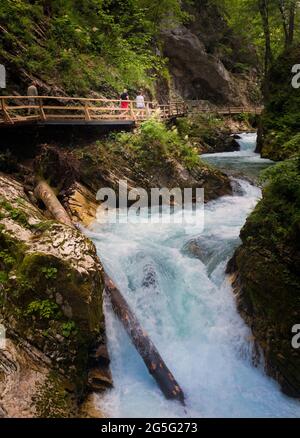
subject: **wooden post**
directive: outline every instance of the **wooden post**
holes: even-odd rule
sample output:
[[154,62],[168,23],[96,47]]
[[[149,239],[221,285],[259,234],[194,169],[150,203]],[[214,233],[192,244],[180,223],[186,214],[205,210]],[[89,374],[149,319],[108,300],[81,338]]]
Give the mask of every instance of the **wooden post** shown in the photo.
[[5,121],[10,124],[14,124],[14,123],[7,110],[6,107],[5,99],[3,98],[1,98],[1,109],[3,113],[3,115],[4,121]]
[[85,120],[90,121],[91,119],[91,118],[88,107],[85,103],[84,107],[85,119]]
[[44,121],[46,120],[46,116],[43,108],[43,104],[42,99],[39,99],[39,109],[42,120]]
[[184,405],[184,394],[174,377],[162,359],[156,348],[140,325],[137,319],[134,315],[118,289],[110,278],[105,274],[105,289],[111,301],[113,309],[123,324],[135,347],[141,356],[150,373],[156,381],[166,398],[176,400]]
[[130,101],[130,109],[131,115],[134,121],[136,121],[136,115],[134,109],[133,103],[134,102]]

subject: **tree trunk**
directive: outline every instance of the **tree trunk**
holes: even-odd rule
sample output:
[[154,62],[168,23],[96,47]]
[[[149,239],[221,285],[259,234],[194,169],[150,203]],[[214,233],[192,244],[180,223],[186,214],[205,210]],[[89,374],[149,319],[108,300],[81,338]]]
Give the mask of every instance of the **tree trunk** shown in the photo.
[[41,179],[34,190],[34,194],[36,198],[41,200],[47,208],[53,217],[58,221],[66,225],[70,226],[74,228],[74,225],[65,209],[63,207],[57,198],[51,187],[47,183],[47,182]]
[[156,381],[167,399],[173,399],[178,401],[184,405],[184,396],[183,392],[170,371],[162,359],[157,350],[147,335],[142,329],[137,319],[132,312],[127,303],[115,285],[109,277],[105,274],[105,289],[109,296],[112,303],[113,309],[123,324],[134,345],[144,361],[150,373]]
[[296,1],[292,0],[290,5],[289,14],[289,18],[288,35],[287,46],[291,46],[293,44],[294,40],[295,23],[296,7]]
[[285,0],[278,0],[278,5],[282,20],[282,22],[285,38],[285,47],[287,47],[288,43],[289,34],[288,32],[288,28],[285,11],[285,7],[284,6]]
[[272,50],[271,45],[271,36],[269,22],[269,0],[258,0],[258,4],[260,13],[262,20],[263,28],[265,39],[265,50],[264,83],[264,94],[267,98],[269,90],[268,77],[269,68],[273,60]]
[[296,5],[296,0],[277,0],[279,9],[281,15],[285,38],[285,48],[287,48],[293,44],[294,38],[295,25]]

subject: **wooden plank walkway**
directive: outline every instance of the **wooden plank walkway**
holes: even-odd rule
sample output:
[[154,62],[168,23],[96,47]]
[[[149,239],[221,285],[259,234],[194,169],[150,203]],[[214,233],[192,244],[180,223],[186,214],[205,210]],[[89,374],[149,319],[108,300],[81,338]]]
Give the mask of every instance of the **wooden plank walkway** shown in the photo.
[[[185,116],[189,111],[189,105],[183,101],[171,101],[170,103],[163,105],[147,101],[143,110],[137,108],[134,101],[128,101],[128,108],[121,108],[121,100],[111,99],[100,99],[42,96],[0,96],[0,126],[31,125],[113,125],[119,126],[121,125],[128,126],[135,125],[154,116],[162,120],[168,120],[173,118]],[[196,102],[193,106],[193,112],[222,114],[226,115],[244,113],[249,113],[260,114],[263,109],[260,107],[253,108],[247,107],[228,107],[213,109],[201,108],[201,105],[197,107]]]
[[144,121],[155,115],[162,120],[183,116],[187,113],[187,107],[184,102],[172,102],[167,105],[159,105],[152,102],[145,102],[145,109],[137,109],[134,101],[128,101],[128,108],[121,108],[121,100],[107,99],[73,98],[67,97],[39,96],[35,97],[19,96],[0,96],[1,105],[0,108],[0,125],[31,124],[49,124],[84,125],[88,124],[95,125],[114,125],[129,125]]

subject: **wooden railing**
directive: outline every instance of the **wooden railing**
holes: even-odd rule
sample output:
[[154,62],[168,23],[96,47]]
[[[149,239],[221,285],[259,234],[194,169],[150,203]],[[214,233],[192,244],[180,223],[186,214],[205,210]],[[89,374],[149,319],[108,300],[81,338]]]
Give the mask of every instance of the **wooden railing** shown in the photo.
[[261,106],[236,106],[238,107],[224,106],[212,107],[204,106],[203,101],[187,101],[186,103],[189,112],[196,113],[207,113],[223,115],[248,114],[253,114],[260,115],[265,107]]
[[90,123],[100,121],[108,121],[112,122],[125,121],[136,123],[146,120],[153,116],[165,120],[186,115],[190,110],[197,113],[210,113],[222,115],[231,115],[245,113],[261,114],[263,107],[227,107],[209,108],[201,106],[201,102],[197,106],[197,101],[193,101],[191,105],[183,101],[172,101],[167,104],[161,105],[146,100],[144,109],[140,109],[136,107],[135,101],[128,101],[128,108],[122,108],[120,100],[114,99],[79,98],[44,96],[0,96],[0,125],[11,125],[20,123],[49,122],[54,121],[62,123],[80,122]]
[[152,102],[146,101],[144,110],[136,107],[135,101],[128,101],[128,108],[121,108],[121,101],[116,99],[98,99],[43,96],[0,96],[1,105],[0,110],[0,124],[12,124],[38,121],[42,122],[53,121],[78,121],[82,120],[89,122],[107,120],[114,121],[125,120],[134,122],[146,120],[155,115],[159,118],[164,119],[169,119],[173,117],[183,116],[187,112],[187,108],[184,102],[171,102],[165,105],[159,105]]

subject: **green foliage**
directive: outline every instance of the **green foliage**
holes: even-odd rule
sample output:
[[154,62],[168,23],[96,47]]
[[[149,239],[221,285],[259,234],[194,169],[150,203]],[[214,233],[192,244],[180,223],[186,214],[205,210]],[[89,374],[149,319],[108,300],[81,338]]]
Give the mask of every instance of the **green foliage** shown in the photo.
[[[227,19],[228,23],[235,34],[239,35],[245,46],[250,43],[256,48],[259,59],[262,67],[265,53],[265,38],[263,30],[262,21],[259,10],[259,0],[215,0],[214,3],[218,5]],[[276,58],[281,54],[285,46],[285,37],[283,29],[283,24],[282,17],[279,6],[279,1],[272,0],[266,2],[268,9],[268,14],[271,43],[271,48],[273,53],[273,57]],[[300,12],[298,7],[296,17],[295,43],[300,42],[300,33],[299,28]],[[290,2],[295,0],[285,0],[281,2],[288,9]]]
[[41,270],[47,280],[56,279],[58,271],[57,268],[51,267],[43,267]]
[[200,161],[197,151],[186,141],[181,138],[176,127],[169,129],[162,123],[154,119],[152,119],[143,123],[140,128],[138,133],[122,133],[116,136],[116,142],[126,149],[133,149],[139,156],[141,160],[150,160],[160,161],[162,157],[180,159],[188,169],[191,169],[197,165]]
[[283,144],[283,154],[290,157],[295,155],[299,155],[300,153],[300,135],[299,133],[295,135],[290,139],[290,140]]
[[7,280],[8,280],[8,276],[6,272],[2,271],[0,271],[0,285],[2,285],[6,284]]
[[16,262],[15,258],[12,256],[8,250],[2,250],[4,251],[0,251],[0,259],[4,264],[4,265],[8,267],[12,267]]
[[41,319],[47,319],[47,320],[56,318],[58,314],[59,308],[57,304],[49,300],[36,300],[31,302],[28,306],[26,311],[26,315],[35,315],[39,317]]
[[21,225],[27,228],[29,227],[27,217],[23,211],[21,209],[13,207],[11,204],[2,198],[0,198],[0,208],[1,208],[7,212],[11,219],[15,220],[17,222]]
[[[189,117],[177,120],[176,124],[180,135],[185,141],[189,141],[193,146],[198,149],[198,153],[209,152],[223,151],[225,146],[224,141],[225,138],[230,138],[231,131],[226,122],[226,118],[218,116],[217,114],[191,114]],[[250,128],[250,119],[247,117],[241,117],[235,120],[242,122]]]
[[291,69],[293,65],[299,63],[300,55],[300,47],[293,47],[282,54],[278,59],[271,69],[269,79],[269,95],[265,110],[262,116],[261,121],[263,128],[263,132],[264,142],[262,152],[264,156],[276,160],[280,160],[288,158],[299,151],[299,139],[300,119],[299,115],[300,101],[300,90],[294,89],[291,84],[292,78],[292,74]]
[[261,179],[267,184],[264,190],[264,197],[247,221],[247,227],[257,230],[257,238],[264,239],[266,247],[273,246],[276,251],[281,251],[283,245],[291,245],[293,248],[299,242],[300,222],[300,158],[299,157],[287,160],[269,168],[262,172]]
[[289,201],[295,200],[300,208],[300,156],[298,155],[297,157],[287,160],[278,164],[267,169],[262,172],[261,177],[262,181],[270,183],[267,187],[266,192],[274,195],[275,196],[282,197]]
[[75,322],[73,321],[69,321],[62,324],[62,333],[64,337],[68,338],[72,335],[77,333],[76,326]]
[[87,0],[83,2],[78,0],[54,1],[2,0],[0,4],[0,20],[4,27],[0,36],[0,60],[14,70],[14,74],[22,69],[31,75],[39,77],[51,85],[63,86],[69,93],[84,95],[91,90],[103,92],[118,93],[125,87],[136,90],[139,86],[151,88],[156,77],[164,72],[164,61],[153,49],[155,45],[154,41],[160,30],[160,26],[168,17],[168,27],[176,24],[185,18],[186,14],[182,12],[180,0],[162,0],[156,2],[145,0]]

